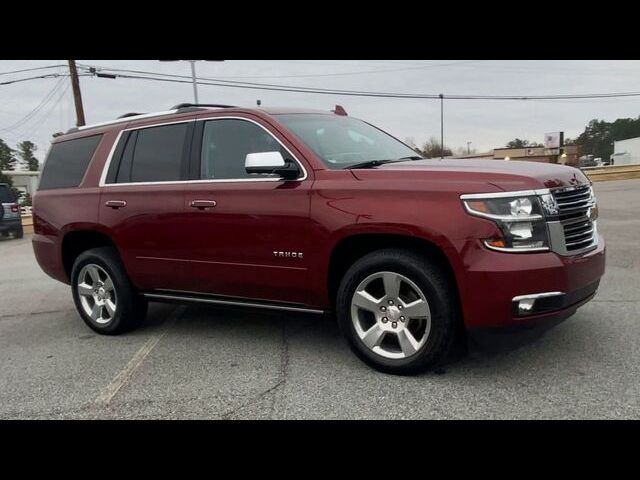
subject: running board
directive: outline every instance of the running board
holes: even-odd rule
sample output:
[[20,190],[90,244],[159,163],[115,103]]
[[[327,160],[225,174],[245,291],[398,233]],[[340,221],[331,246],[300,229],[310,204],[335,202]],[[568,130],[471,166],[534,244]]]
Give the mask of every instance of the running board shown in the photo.
[[142,293],[143,296],[151,300],[158,300],[201,303],[205,303],[226,306],[233,306],[247,308],[251,308],[275,310],[316,314],[322,314],[326,313],[324,310],[293,306],[265,303],[236,300],[222,299],[200,296],[183,295],[179,294],[151,293]]

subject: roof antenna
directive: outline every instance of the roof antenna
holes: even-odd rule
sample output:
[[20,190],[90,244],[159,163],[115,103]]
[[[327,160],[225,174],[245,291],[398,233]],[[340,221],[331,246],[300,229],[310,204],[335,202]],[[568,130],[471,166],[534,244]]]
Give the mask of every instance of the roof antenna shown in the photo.
[[337,115],[344,116],[348,116],[346,110],[340,105],[336,105],[334,110],[331,111]]

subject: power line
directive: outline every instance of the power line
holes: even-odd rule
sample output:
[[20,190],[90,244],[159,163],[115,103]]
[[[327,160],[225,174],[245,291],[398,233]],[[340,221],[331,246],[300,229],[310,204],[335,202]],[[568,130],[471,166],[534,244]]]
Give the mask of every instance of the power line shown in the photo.
[[[317,74],[280,75],[257,75],[247,76],[243,75],[235,76],[217,76],[216,80],[228,78],[237,79],[250,78],[309,78],[320,77],[343,76],[394,72],[453,66],[473,62],[477,62],[477,60],[464,60],[447,63],[428,65],[423,65],[390,69],[388,68],[369,70],[363,70],[347,72],[337,72]],[[164,76],[175,76],[170,74],[166,74],[159,72],[154,72],[135,70],[130,70],[95,66],[92,68],[100,68],[112,71],[118,71],[131,73],[152,74]],[[80,67],[85,65],[78,64]],[[86,67],[91,68],[88,64]]]
[[[336,89],[328,89],[286,85],[258,83],[254,82],[235,82],[209,78],[200,78],[196,82],[201,85],[276,91],[280,91],[300,93],[309,93],[348,96],[418,99],[441,99],[440,94],[432,94],[368,91]],[[443,95],[444,99],[455,100],[556,100],[579,99],[595,99],[640,96],[640,92],[612,92],[610,93],[568,94],[544,95],[470,95],[448,94]],[[173,83],[191,83],[191,80],[186,80],[187,76],[170,74],[159,74],[165,77],[174,77],[172,78],[162,78],[151,72],[131,71],[137,73],[144,73],[141,75],[113,74],[117,77],[124,78],[161,81]],[[116,71],[111,69],[103,69],[109,71]],[[119,68],[118,71],[126,71]],[[147,73],[152,75],[143,75]]]
[[17,70],[5,72],[0,72],[0,76],[5,75],[20,73],[34,71],[47,69],[63,67],[66,65],[62,64],[59,64],[57,65],[51,65],[45,66],[26,69]]
[[38,79],[51,78],[55,78],[63,76],[67,76],[69,75],[61,74],[54,73],[52,74],[47,74],[43,75],[24,78],[6,81],[4,82],[0,82],[0,86],[3,85],[7,85],[11,84],[16,83]]
[[56,92],[62,85],[64,82],[64,77],[59,79],[54,86],[45,96],[36,107],[19,120],[13,124],[7,127],[0,129],[0,132],[10,132],[23,125],[36,115],[53,96]]
[[25,138],[30,138],[35,132],[51,115],[55,108],[62,100],[65,96],[72,84],[67,83],[60,93],[55,101],[51,105],[49,109],[31,126],[30,130],[26,134],[26,130],[22,130],[19,135]]

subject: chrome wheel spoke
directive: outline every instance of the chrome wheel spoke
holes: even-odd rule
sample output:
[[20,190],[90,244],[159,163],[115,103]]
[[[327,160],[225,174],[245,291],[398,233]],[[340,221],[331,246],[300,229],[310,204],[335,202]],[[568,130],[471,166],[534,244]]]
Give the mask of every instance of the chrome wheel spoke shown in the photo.
[[375,312],[379,309],[380,301],[374,297],[364,290],[360,290],[355,293],[352,303],[358,307],[368,311]]
[[385,331],[376,324],[375,324],[361,336],[362,341],[367,347],[371,349],[379,345],[382,341],[384,337]]
[[91,315],[90,315],[92,319],[97,321],[101,318],[102,308],[102,306],[95,303],[91,311]]
[[94,292],[94,291],[93,287],[85,283],[82,283],[78,285],[78,293],[83,296],[93,296]]
[[93,265],[89,265],[87,268],[87,272],[91,278],[94,286],[97,286],[101,281],[97,267]]
[[105,307],[109,316],[109,318],[112,318],[114,316],[115,312],[115,304],[110,300],[112,299],[107,299],[105,302]]
[[398,332],[398,342],[402,351],[405,356],[409,356],[415,353],[420,347],[419,343],[408,329],[404,329]]
[[109,292],[113,291],[114,288],[113,283],[110,277],[107,276],[107,277],[103,284],[103,289],[104,287],[105,291]]
[[389,272],[385,272],[382,276],[385,292],[386,296],[394,299],[399,297],[401,278],[400,276],[394,273]]
[[428,303],[424,299],[419,299],[415,301],[408,304],[404,305],[403,312],[404,316],[410,318],[430,318],[430,311]]

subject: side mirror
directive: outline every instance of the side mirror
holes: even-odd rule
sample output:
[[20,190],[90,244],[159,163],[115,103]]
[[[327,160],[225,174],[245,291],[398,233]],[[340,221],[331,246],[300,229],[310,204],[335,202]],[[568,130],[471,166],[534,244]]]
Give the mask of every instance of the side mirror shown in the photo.
[[294,179],[298,177],[300,173],[298,168],[294,162],[290,160],[286,160],[282,157],[281,153],[277,151],[271,152],[263,152],[247,154],[245,160],[245,168],[248,174],[276,174],[285,179]]

